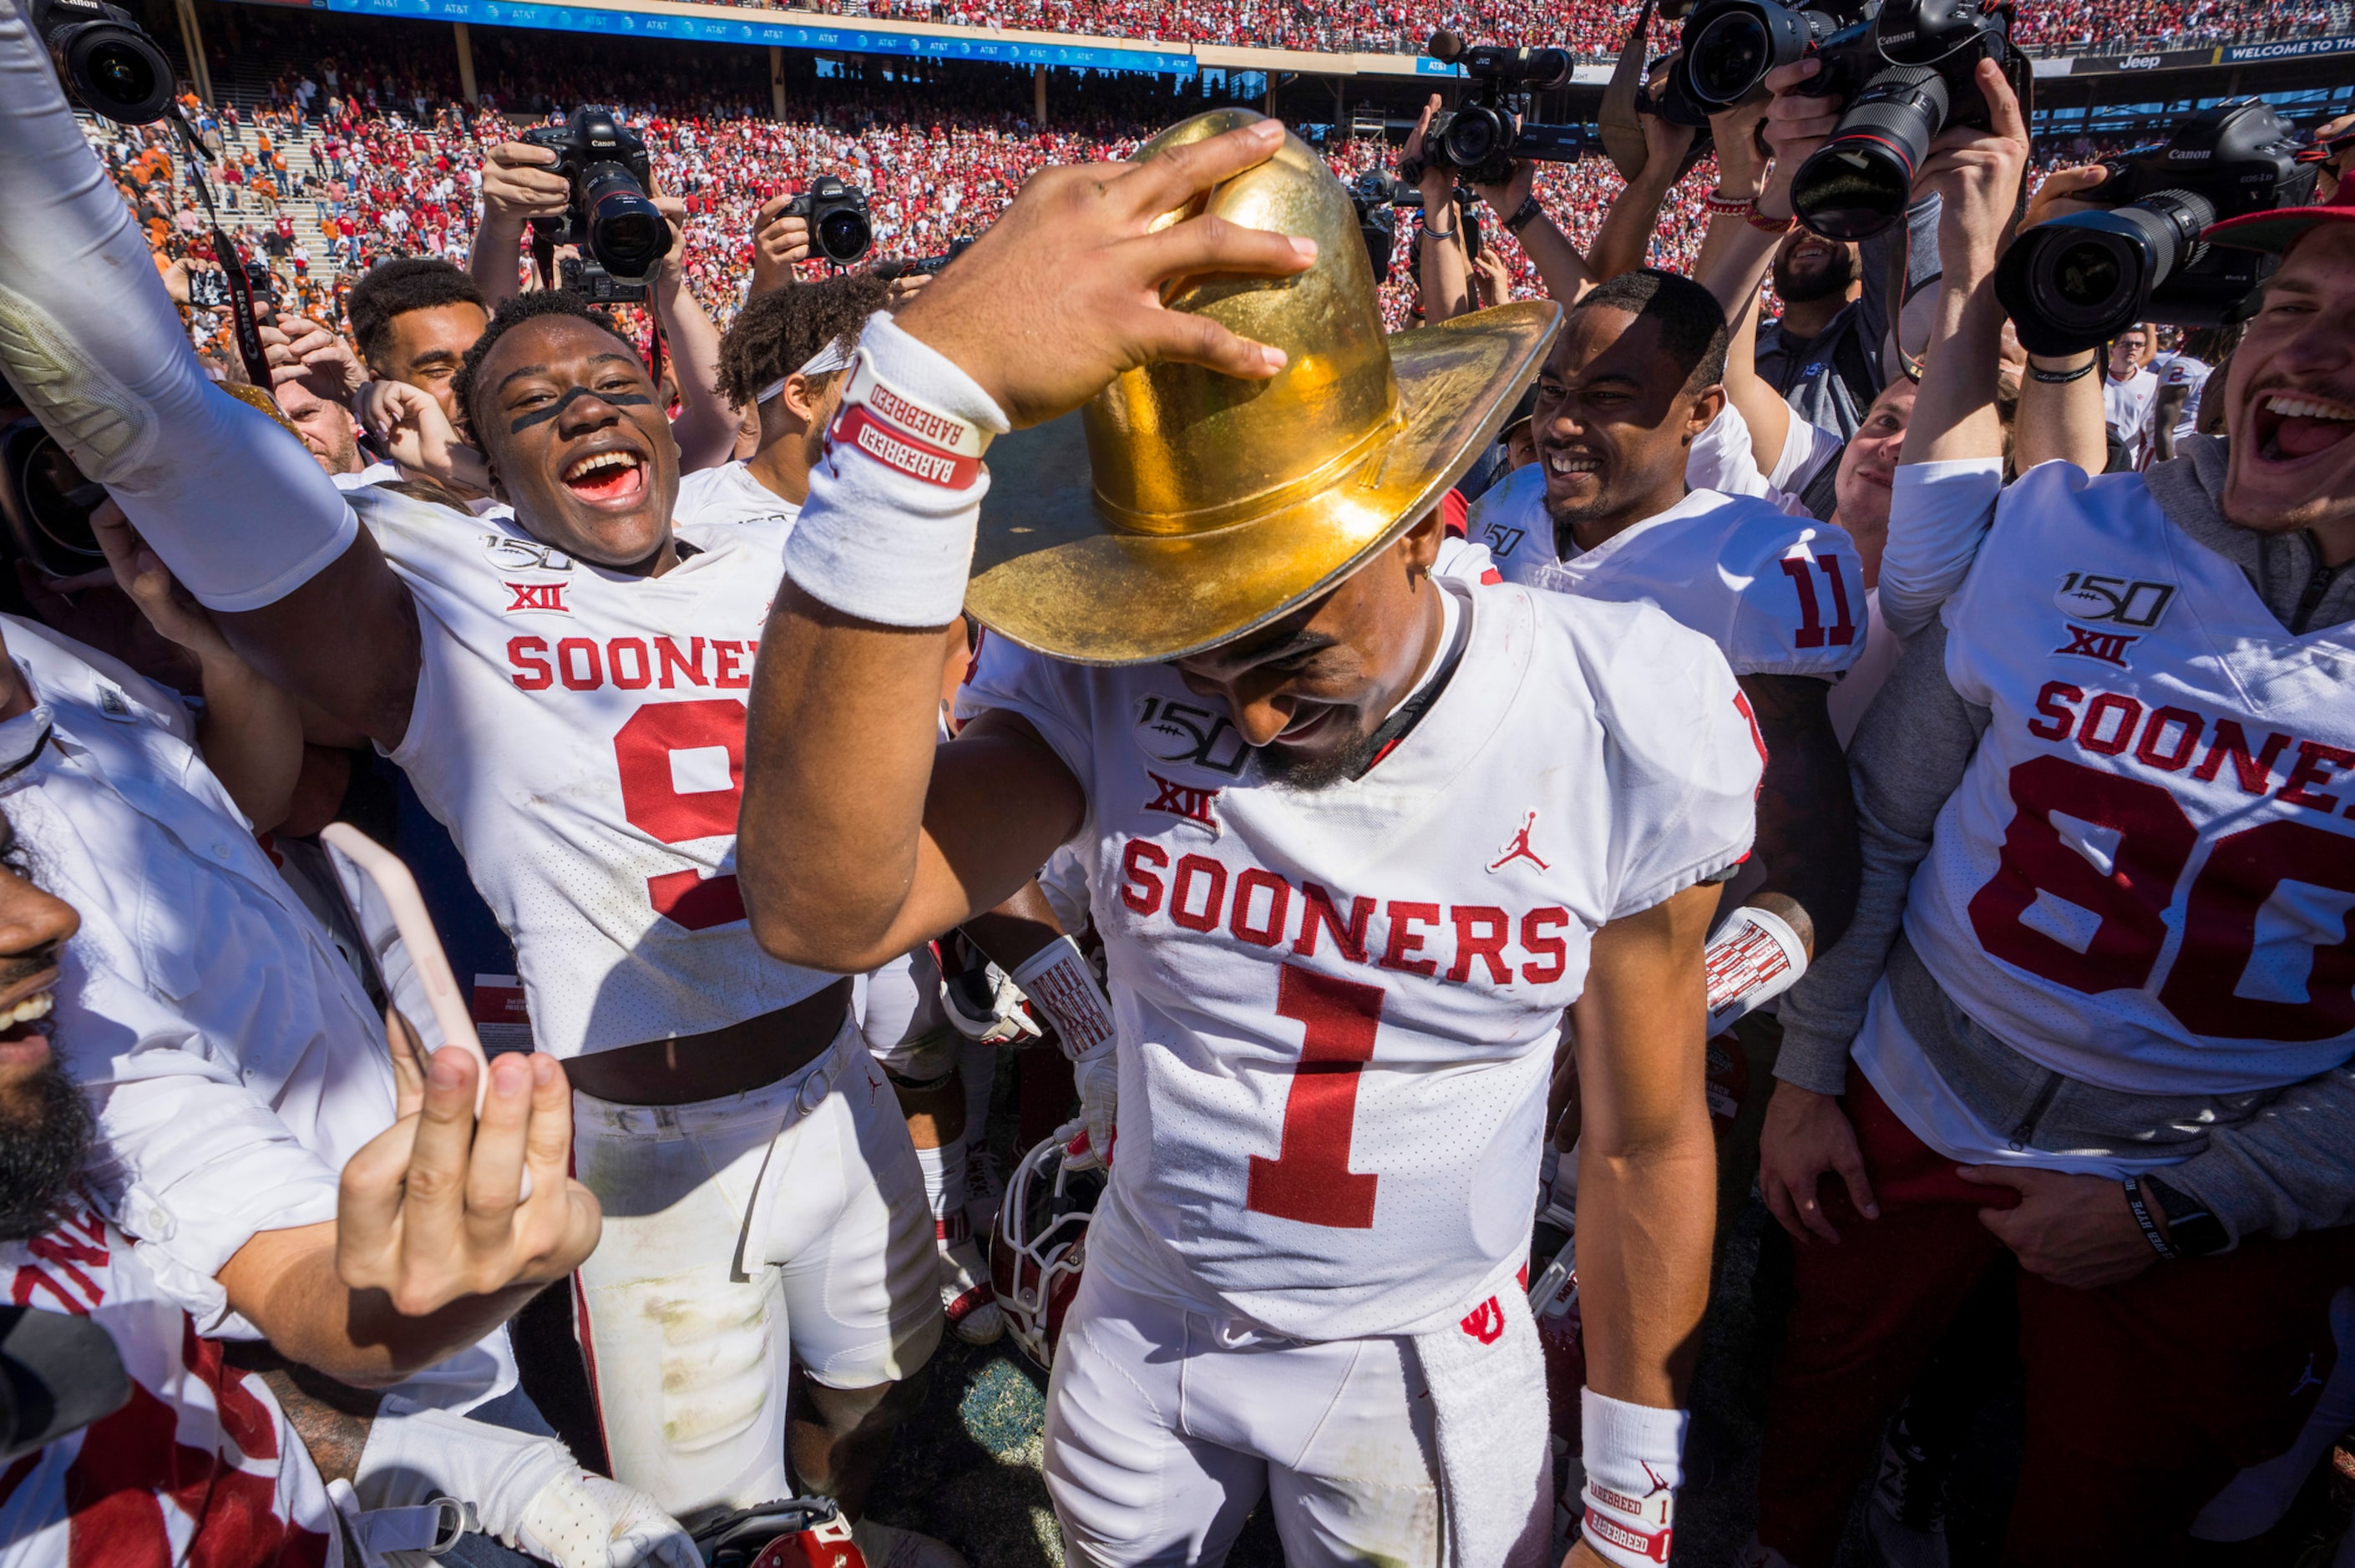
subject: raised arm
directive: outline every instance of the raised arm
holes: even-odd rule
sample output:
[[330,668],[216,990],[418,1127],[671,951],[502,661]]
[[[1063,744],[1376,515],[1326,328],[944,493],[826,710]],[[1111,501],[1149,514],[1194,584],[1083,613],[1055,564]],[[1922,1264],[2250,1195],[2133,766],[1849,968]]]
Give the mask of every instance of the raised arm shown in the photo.
[[1451,165],[1424,157],[1428,125],[1442,101],[1437,94],[1432,95],[1404,148],[1402,165],[1417,172],[1423,219],[1418,277],[1425,324],[1436,324],[1473,310],[1468,266],[1461,228],[1463,216],[1455,200],[1455,171]]
[[519,258],[523,237],[530,218],[559,217],[565,212],[570,197],[569,183],[552,170],[559,158],[553,150],[518,142],[510,142],[493,148],[484,159],[482,194],[483,209],[470,249],[468,269],[489,310],[520,291]]
[[682,403],[681,412],[672,422],[673,435],[678,445],[682,475],[729,461],[738,432],[741,414],[719,391],[719,332],[687,285],[683,262],[687,240],[686,203],[676,196],[656,196],[654,201],[671,224],[673,245],[649,282],[650,300],[666,339]]
[[232,645],[264,675],[391,745],[405,728],[418,669],[419,630],[409,597],[303,443],[264,413],[210,384],[196,360],[133,221],[74,123],[46,54],[14,10],[0,14],[0,207],[12,216],[0,228],[0,284],[17,298],[18,330],[0,334],[0,355],[34,411],[88,476],[106,485],[143,538],[197,600],[214,612]]
[[[1741,216],[1718,212],[1711,216],[1697,269],[1697,280],[1711,291],[1726,315],[1731,336],[1722,383],[1728,400],[1745,422],[1762,470],[1771,468],[1787,439],[1792,413],[1786,401],[1755,374],[1755,360],[1761,287],[1773,260],[1779,236]],[[1767,160],[1758,153],[1757,139],[1764,107],[1734,108],[1712,118],[1712,133],[1720,162],[1719,196],[1729,201],[1750,201],[1766,221],[1789,220],[1788,172],[1796,160],[1776,158],[1770,194]],[[1835,109],[1821,115],[1827,132],[1836,116]]]
[[[779,958],[838,971],[870,968],[1006,899],[1077,829],[1086,808],[1078,779],[1028,724],[1000,715],[978,718],[954,742],[935,746],[943,630],[961,610],[985,474],[958,486],[911,478],[853,446],[837,446],[814,473],[811,495],[786,548],[787,583],[772,614],[752,687],[739,873],[755,937]],[[1157,358],[1209,365],[1242,379],[1266,379],[1284,363],[1282,352],[1239,338],[1209,318],[1163,309],[1159,285],[1171,278],[1215,272],[1282,276],[1308,267],[1315,244],[1201,216],[1153,231],[1154,220],[1278,149],[1282,125],[1263,120],[1135,164],[1059,167],[1041,172],[963,258],[893,317],[872,321],[861,348],[876,374],[983,446],[988,432],[1049,418],[1079,406],[1123,370]]]
[[1506,182],[1500,185],[1473,185],[1473,190],[1491,210],[1495,223],[1518,239],[1551,296],[1567,308],[1597,281],[1587,262],[1535,197],[1534,185],[1538,164],[1531,161],[1516,161]]
[[1623,188],[1606,214],[1587,256],[1588,271],[1597,283],[1645,265],[1662,207],[1677,182],[1696,132],[1690,127],[1672,123],[1660,115],[1638,111],[1648,155],[1641,174]]

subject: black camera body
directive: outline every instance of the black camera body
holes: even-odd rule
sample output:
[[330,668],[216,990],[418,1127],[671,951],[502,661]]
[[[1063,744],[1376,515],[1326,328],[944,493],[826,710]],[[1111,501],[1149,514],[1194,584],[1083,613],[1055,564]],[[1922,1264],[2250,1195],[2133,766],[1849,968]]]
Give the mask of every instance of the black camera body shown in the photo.
[[574,256],[559,259],[558,288],[581,295],[587,302],[602,305],[642,305],[647,302],[651,292],[646,281],[619,279],[593,260]]
[[863,258],[872,247],[872,230],[866,192],[832,175],[815,178],[810,189],[791,198],[780,216],[800,217],[806,221],[813,252],[837,266],[849,266]]
[[1978,0],[1887,0],[1876,16],[1824,37],[1815,51],[1823,67],[1802,90],[1812,96],[1841,95],[1846,103],[1833,135],[1798,168],[1791,185],[1794,211],[1803,226],[1828,238],[1853,241],[1870,238],[1899,222],[1910,203],[1913,182],[1934,136],[1948,127],[1987,128],[1990,123],[1990,110],[1977,83],[1976,68],[1981,59],[1994,59],[2003,70],[2026,115],[2031,91],[2030,61],[2010,41],[2012,13],[2008,4],[1984,9]]
[[[1667,90],[1658,96],[1663,108],[1676,102],[1700,106],[1702,114],[1765,99],[1764,76],[1821,49],[1832,38],[1871,18],[1880,9],[1880,0],[1855,0],[1815,5],[1786,5],[1776,0],[1702,0],[1685,23],[1681,47]],[[1682,113],[1669,116],[1679,122],[1693,122]]]
[[[1473,184],[1502,185],[1516,161],[1575,163],[1597,143],[1591,127],[1534,123],[1525,111],[1536,94],[1561,90],[1571,82],[1575,61],[1563,48],[1465,45],[1459,36],[1444,28],[1432,36],[1428,52],[1435,58],[1460,66],[1476,85],[1471,103],[1433,114],[1424,134],[1423,166],[1454,167]],[[1411,185],[1419,184],[1423,168],[1410,161],[1401,166],[1400,176]]]
[[[229,279],[219,270],[208,269],[188,273],[189,303],[194,308],[228,309],[234,304]],[[258,320],[273,311],[277,303],[273,278],[266,264],[257,261],[244,261],[240,265]]]
[[670,225],[645,194],[651,182],[650,163],[644,141],[623,126],[608,109],[585,105],[576,108],[564,126],[537,126],[520,132],[520,141],[554,151],[559,156],[553,170],[571,185],[570,207],[561,219],[534,218],[535,242],[548,246],[573,245],[617,278],[642,283],[668,252],[673,238]]
[[127,125],[144,124],[163,117],[172,106],[175,73],[166,57],[130,13],[103,0],[32,0],[29,21],[61,77],[85,106],[101,117]]
[[2108,210],[2067,215],[2021,233],[1998,263],[1995,288],[2028,351],[2054,357],[2099,347],[2138,321],[2210,327],[2242,319],[2254,308],[2257,288],[2280,263],[2278,256],[2201,242],[2200,232],[2222,219],[2312,201],[2318,165],[2300,160],[2301,134],[2273,108],[2250,99],[2203,110],[2179,123],[2169,141],[2105,162],[2109,177],[2081,198]]
[[1348,187],[1377,284],[1389,279],[1394,253],[1397,228],[1396,209],[1421,207],[1421,193],[1415,185],[1377,171],[1367,171]]

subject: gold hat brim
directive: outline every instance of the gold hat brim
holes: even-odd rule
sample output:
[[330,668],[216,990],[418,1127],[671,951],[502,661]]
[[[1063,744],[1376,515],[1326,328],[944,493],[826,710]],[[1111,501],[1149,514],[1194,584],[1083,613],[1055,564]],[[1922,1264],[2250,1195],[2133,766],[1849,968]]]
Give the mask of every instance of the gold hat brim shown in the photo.
[[1398,420],[1389,439],[1321,493],[1210,532],[1155,535],[1114,529],[1097,511],[1081,413],[998,439],[989,450],[990,489],[983,505],[966,609],[986,627],[1021,645],[1074,663],[1116,665],[1167,661],[1220,644],[1271,621],[1336,583],[1425,515],[1465,472],[1536,373],[1563,319],[1559,304],[1549,301],[1512,302],[1386,339],[1399,389]]

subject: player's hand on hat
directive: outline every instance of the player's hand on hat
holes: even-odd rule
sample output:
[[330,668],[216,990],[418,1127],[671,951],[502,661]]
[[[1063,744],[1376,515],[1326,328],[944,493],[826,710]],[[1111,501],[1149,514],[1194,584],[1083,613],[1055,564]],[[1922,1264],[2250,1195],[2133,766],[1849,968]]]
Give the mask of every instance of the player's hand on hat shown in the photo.
[[477,1077],[486,1069],[463,1046],[444,1046],[428,1059],[421,1106],[368,1143],[346,1163],[340,1182],[336,1261],[338,1276],[349,1288],[381,1290],[403,1316],[426,1316],[463,1298],[549,1283],[571,1272],[594,1248],[602,1224],[597,1199],[567,1171],[572,1113],[567,1077],[554,1058],[534,1053],[504,1054],[488,1064],[489,1086],[479,1118],[474,1109]]
[[559,217],[569,208],[570,192],[570,181],[553,171],[559,157],[555,150],[522,142],[508,142],[493,148],[485,157],[483,168],[482,192],[487,214],[511,219]]
[[979,384],[1017,428],[1039,423],[1079,407],[1122,372],[1158,359],[1200,365],[1248,381],[1273,377],[1287,361],[1282,350],[1241,338],[1209,316],[1167,309],[1167,284],[1209,277],[1280,277],[1305,270],[1316,258],[1314,240],[1246,228],[1207,213],[1165,225],[1159,221],[1231,176],[1267,159],[1280,147],[1284,130],[1277,121],[1258,121],[1204,141],[1166,149],[1144,163],[1050,167],[1032,176],[1011,205],[964,255],[898,313],[898,324],[954,362]]

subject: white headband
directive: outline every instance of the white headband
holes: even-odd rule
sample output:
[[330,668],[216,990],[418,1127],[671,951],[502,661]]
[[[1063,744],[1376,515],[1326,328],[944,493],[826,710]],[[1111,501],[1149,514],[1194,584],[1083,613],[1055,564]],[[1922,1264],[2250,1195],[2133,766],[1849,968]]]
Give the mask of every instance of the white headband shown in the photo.
[[[852,362],[850,352],[845,347],[846,338],[837,338],[827,344],[793,374],[808,380],[848,368]],[[779,378],[762,389],[755,397],[755,405],[767,402],[782,393],[789,376]]]

